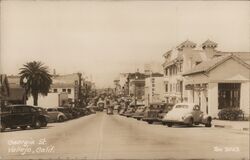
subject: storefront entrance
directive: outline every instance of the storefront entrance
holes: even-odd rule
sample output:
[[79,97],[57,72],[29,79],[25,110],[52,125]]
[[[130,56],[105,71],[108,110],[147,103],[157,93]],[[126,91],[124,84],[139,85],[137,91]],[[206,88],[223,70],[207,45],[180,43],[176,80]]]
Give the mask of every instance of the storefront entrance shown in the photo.
[[229,108],[235,108],[240,107],[240,90],[241,84],[239,83],[219,83],[218,86],[218,102],[219,104],[218,109]]

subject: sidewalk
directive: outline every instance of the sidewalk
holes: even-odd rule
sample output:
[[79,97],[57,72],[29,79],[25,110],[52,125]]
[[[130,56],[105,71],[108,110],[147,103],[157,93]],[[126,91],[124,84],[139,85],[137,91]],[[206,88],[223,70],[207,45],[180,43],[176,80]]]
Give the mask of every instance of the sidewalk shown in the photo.
[[250,123],[249,121],[233,121],[217,120],[212,120],[212,123],[213,127],[222,128],[234,129],[246,131],[249,131],[249,127]]

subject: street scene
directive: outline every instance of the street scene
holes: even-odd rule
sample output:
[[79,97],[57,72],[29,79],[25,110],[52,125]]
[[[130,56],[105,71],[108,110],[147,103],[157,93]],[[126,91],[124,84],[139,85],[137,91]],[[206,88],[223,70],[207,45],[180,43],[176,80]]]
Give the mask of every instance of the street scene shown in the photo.
[[25,159],[225,159],[242,160],[249,159],[249,143],[250,83],[250,25],[249,20],[250,2],[246,1],[233,2],[177,1],[86,1],[7,1],[0,1],[1,20],[0,77],[0,130],[0,160]]
[[[249,142],[249,134],[236,130],[216,128],[206,128],[202,126],[189,127],[179,126],[168,128],[165,126],[158,124],[149,125],[145,122],[116,115],[109,116],[104,113],[99,113],[63,123],[54,123],[50,124],[45,128],[37,130],[29,129],[25,131],[21,130],[13,132],[8,132],[1,133],[1,151],[2,159],[8,158],[11,159],[30,159],[36,157],[36,159],[121,159],[153,159],[170,159],[174,158],[179,159],[202,159],[205,157],[208,159],[224,159],[225,155],[231,159],[243,159],[248,156]],[[37,143],[45,138],[46,144],[36,144],[26,148],[32,148],[36,153],[23,152],[15,153],[9,153],[7,148],[22,146],[21,144],[17,145],[11,144],[10,140],[14,141],[24,139],[30,141],[34,141]],[[47,152],[41,150],[39,147],[47,149]],[[8,156],[6,158],[4,153],[8,153]],[[22,156],[16,156],[22,154]]]

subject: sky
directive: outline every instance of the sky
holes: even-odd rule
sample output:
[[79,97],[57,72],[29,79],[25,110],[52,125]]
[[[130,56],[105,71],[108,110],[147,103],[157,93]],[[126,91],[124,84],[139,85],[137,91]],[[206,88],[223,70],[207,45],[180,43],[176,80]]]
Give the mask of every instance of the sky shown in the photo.
[[83,72],[86,76],[91,77],[98,87],[109,87],[113,85],[113,80],[122,72],[134,72],[139,68],[141,72],[145,63],[156,62],[160,64],[164,62],[163,54],[187,39],[195,42],[199,47],[205,40],[209,39],[218,43],[218,50],[225,51],[250,51],[250,1],[222,1],[218,2],[214,1],[136,1],[81,1],[77,0],[67,1],[54,1],[50,0],[24,1],[5,0],[1,2],[0,23],[0,72],[7,74],[18,74],[20,68],[25,63],[36,60],[41,61],[50,68],[51,72],[55,69],[58,74],[65,74],[79,72]]

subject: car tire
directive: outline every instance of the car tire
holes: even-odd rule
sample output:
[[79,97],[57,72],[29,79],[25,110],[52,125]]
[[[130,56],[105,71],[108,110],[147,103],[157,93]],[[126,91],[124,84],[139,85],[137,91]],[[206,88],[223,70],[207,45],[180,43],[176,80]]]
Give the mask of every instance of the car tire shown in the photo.
[[63,122],[64,121],[64,117],[63,116],[59,116],[58,121],[59,122]]
[[41,126],[44,127],[46,127],[47,126],[47,122],[45,121],[43,121]]
[[12,127],[9,128],[13,129],[17,129],[17,127],[10,126]]
[[26,126],[20,126],[21,129],[24,130],[28,127]]
[[41,128],[42,123],[41,122],[40,120],[36,120],[34,124],[34,128],[37,129]]
[[1,125],[1,129],[0,129],[2,133],[6,128],[6,124],[2,122]]
[[211,121],[212,120],[208,120],[208,121],[205,125],[205,127],[211,127],[212,126]]
[[153,124],[153,121],[148,121],[148,124]]
[[190,127],[192,127],[194,122],[193,123],[193,118],[190,118],[188,125]]
[[162,125],[166,125],[167,123],[166,122],[162,122]]
[[167,123],[167,124],[168,127],[172,127],[174,125],[171,123]]

